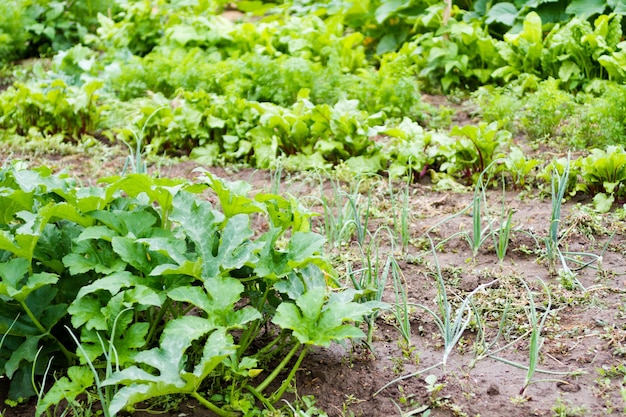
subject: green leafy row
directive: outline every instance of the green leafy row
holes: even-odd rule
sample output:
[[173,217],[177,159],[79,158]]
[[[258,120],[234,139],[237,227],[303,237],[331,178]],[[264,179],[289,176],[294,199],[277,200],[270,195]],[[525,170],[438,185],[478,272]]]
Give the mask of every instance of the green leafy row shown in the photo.
[[502,40],[490,35],[489,28],[478,20],[463,21],[452,20],[438,32],[428,31],[403,45],[400,54],[412,57],[422,80],[433,88],[448,91],[453,88],[475,88],[481,85],[494,83],[501,84],[517,79],[543,80],[551,77],[562,81],[562,87],[572,90],[584,87],[596,79],[609,79],[621,83],[626,77],[624,57],[626,53],[626,45],[622,41],[622,15],[599,15],[592,24],[585,20],[574,17],[565,24],[555,24],[546,34],[546,27],[537,13],[531,12],[525,18],[519,32],[505,34]]

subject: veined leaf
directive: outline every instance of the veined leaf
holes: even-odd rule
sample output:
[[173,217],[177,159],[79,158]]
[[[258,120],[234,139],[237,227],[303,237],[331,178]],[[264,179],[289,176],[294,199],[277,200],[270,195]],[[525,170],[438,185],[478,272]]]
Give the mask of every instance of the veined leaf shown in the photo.
[[70,253],[63,258],[63,264],[69,269],[71,274],[75,275],[87,272],[92,270],[98,273],[107,274],[124,270],[127,264],[120,258],[115,253],[108,243],[102,245],[97,242],[85,241],[78,241],[76,245],[73,249],[73,253]]
[[262,213],[264,209],[253,199],[246,196],[251,187],[248,183],[241,181],[229,182],[218,177],[207,171],[203,171],[204,176],[200,178],[205,180],[215,192],[219,198],[221,207],[223,212],[226,217],[231,217],[237,214],[248,214],[257,212]]
[[276,310],[276,314],[272,320],[275,324],[283,328],[292,330],[293,334],[301,343],[328,347],[332,341],[339,341],[351,338],[364,337],[363,331],[351,324],[344,324],[345,322],[362,321],[364,316],[372,312],[372,308],[363,304],[351,302],[347,303],[337,302],[327,304],[326,288],[314,287],[296,299],[295,304],[288,302],[281,303]]
[[44,272],[28,275],[29,271],[30,265],[24,258],[15,258],[7,262],[0,264],[0,293],[23,303],[29,295],[36,290],[42,287],[56,283],[58,280],[58,275]]
[[602,14],[607,6],[607,0],[572,0],[569,4],[566,9],[566,13],[576,16],[582,20],[586,20],[593,15],[598,14]]
[[178,193],[174,199],[174,208],[171,215],[171,220],[179,223],[196,246],[198,255],[203,259],[202,272],[204,278],[211,278],[217,276],[219,272],[219,265],[209,261],[214,258],[213,252],[218,238],[217,233],[220,228],[224,218],[223,214],[213,209],[210,203],[198,200],[188,193]]
[[241,294],[244,290],[243,286],[237,279],[229,277],[217,277],[219,278],[209,279],[204,282],[205,291],[198,287],[177,287],[168,292],[168,296],[174,300],[189,303],[202,309],[206,314],[206,319],[216,327],[236,328],[241,328],[245,323],[262,318],[260,313],[251,307],[235,310],[235,304],[241,299]]
[[42,336],[31,336],[24,339],[23,343],[18,348],[14,350],[10,357],[4,365],[4,373],[9,379],[13,377],[14,373],[21,367],[21,363],[24,362],[30,363],[34,362],[37,352],[40,340]]
[[295,232],[291,238],[288,245],[288,263],[290,267],[296,268],[314,260],[322,260],[321,254],[326,240],[323,236],[313,232]]
[[91,217],[97,220],[116,232],[121,236],[125,236],[130,235],[136,238],[144,237],[147,231],[151,229],[156,223],[157,219],[153,214],[147,211],[140,210],[134,211],[124,211],[118,210],[112,211],[98,210],[90,213]]
[[60,377],[48,391],[41,401],[37,404],[36,415],[41,415],[52,406],[56,406],[66,399],[71,405],[77,396],[83,393],[94,384],[94,377],[92,371],[86,366],[73,366],[67,369],[67,376]]
[[112,247],[115,253],[118,254],[121,259],[146,275],[149,275],[154,268],[165,261],[169,260],[168,257],[157,252],[151,252],[144,243],[132,238],[116,236],[112,238]]
[[[173,206],[173,201],[176,194],[185,187],[184,183],[180,180],[161,178],[155,178],[145,174],[131,174],[122,178],[113,177],[100,180],[110,184],[106,189],[106,196],[109,202],[118,191],[122,191],[133,198],[143,194],[147,195],[151,202],[156,202],[161,211],[161,216],[164,220],[168,218]],[[189,187],[190,190],[200,191],[200,187]]]
[[223,270],[231,270],[240,268],[245,265],[255,263],[259,257],[256,254],[263,244],[251,240],[253,233],[249,226],[250,220],[247,214],[239,214],[229,217],[221,234],[220,243],[215,260],[209,259],[204,261],[215,263]]
[[[103,383],[107,385],[126,385],[115,394],[108,410],[113,416],[124,407],[155,397],[171,394],[190,394],[196,391],[208,374],[225,359],[235,352],[235,346],[232,337],[226,333],[224,329],[216,329],[206,320],[198,317],[189,316],[169,321],[163,333],[160,347],[139,353],[135,358],[137,363],[144,364],[158,371],[155,375],[136,366],[129,367],[114,374]],[[189,363],[189,357],[184,354],[193,341],[198,339],[209,334],[202,351],[202,356],[197,363]],[[184,369],[194,369],[190,373]]]

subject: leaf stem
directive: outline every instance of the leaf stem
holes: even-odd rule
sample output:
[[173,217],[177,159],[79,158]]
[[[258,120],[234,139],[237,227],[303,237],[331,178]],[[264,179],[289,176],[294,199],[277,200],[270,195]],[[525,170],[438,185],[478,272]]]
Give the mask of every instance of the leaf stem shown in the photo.
[[18,301],[26,313],[33,323],[38,329],[42,334],[43,336],[47,336],[53,339],[58,345],[61,351],[64,355],[69,363],[72,363],[76,355],[71,352],[53,335],[39,322],[30,309],[27,304],[23,301]]
[[195,399],[202,405],[214,413],[221,417],[236,417],[240,414],[233,412],[226,411],[220,408],[203,397],[195,391],[190,394]]
[[169,308],[171,304],[171,299],[167,298],[166,299],[163,304],[159,310],[156,317],[150,324],[150,329],[148,334],[145,340],[148,343],[150,343],[155,334],[159,323],[163,318],[166,312]]
[[290,384],[291,381],[295,375],[301,364],[308,351],[308,346],[304,346],[300,353],[298,358],[292,369],[287,377],[282,383],[278,390],[269,398],[270,403],[274,403],[278,401],[282,396]]
[[[239,344],[238,355],[241,356],[248,348],[258,333],[261,325],[261,321],[257,320],[250,326],[246,329],[240,339]],[[258,311],[262,312],[270,291],[274,286],[268,285],[260,301],[255,307]],[[272,346],[274,343],[272,341]]]
[[273,381],[289,362],[301,345],[301,343],[297,342],[280,363],[266,379],[255,388],[260,393],[266,389],[269,384]]
[[257,398],[268,410],[272,411],[276,410],[275,409],[269,400],[265,397],[258,391],[254,388],[249,385],[246,384],[244,387],[253,394],[253,396]]

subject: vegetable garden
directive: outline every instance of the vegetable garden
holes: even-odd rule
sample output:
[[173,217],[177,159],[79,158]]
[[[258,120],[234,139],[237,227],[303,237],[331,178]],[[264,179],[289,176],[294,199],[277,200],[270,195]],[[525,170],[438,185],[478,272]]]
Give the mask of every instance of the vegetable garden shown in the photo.
[[356,1],[90,0],[85,2],[8,0],[0,4],[0,122],[3,159],[0,174],[0,390],[1,416],[105,415],[292,416],[545,416],[622,415],[626,409],[626,277],[626,150],[626,5],[618,0],[444,1],[426,0]]

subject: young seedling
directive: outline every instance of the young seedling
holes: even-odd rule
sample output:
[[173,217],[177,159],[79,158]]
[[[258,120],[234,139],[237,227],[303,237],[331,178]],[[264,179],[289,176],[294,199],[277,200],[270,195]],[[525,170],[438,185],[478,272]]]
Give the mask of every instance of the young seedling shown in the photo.
[[[405,186],[400,195],[401,200],[396,197],[398,196],[394,193],[391,178],[389,180],[389,195],[391,207],[393,208],[393,218],[394,230],[399,237],[401,244],[401,248],[404,253],[407,249],[409,244],[410,234],[410,198],[410,188],[409,186],[412,181],[412,176],[408,174]],[[401,207],[400,212],[398,217],[395,208],[399,206]]]
[[508,300],[501,314],[497,333],[493,339],[488,342],[486,339],[486,328],[487,326],[484,319],[484,315],[472,301],[471,306],[477,326],[477,331],[476,340],[474,344],[474,357],[470,363],[469,367],[470,369],[474,368],[478,361],[495,354],[511,346],[528,335],[529,332],[501,347],[495,348],[504,331],[509,315],[508,315],[511,304],[510,300]]
[[569,269],[561,252],[559,246],[560,242],[559,235],[559,228],[561,220],[561,211],[563,199],[566,191],[568,182],[570,169],[569,156],[561,174],[555,167],[551,179],[551,215],[548,236],[545,240],[546,252],[549,273],[552,277],[557,275],[557,260],[560,260],[564,270],[568,271]]
[[322,197],[317,199],[323,208],[325,235],[329,243],[336,247],[343,244],[350,242],[353,236],[358,244],[364,244],[367,233],[367,226],[370,214],[371,195],[368,195],[365,203],[362,201],[363,197],[358,190],[363,180],[358,180],[351,192],[347,192],[342,189],[338,182],[331,179],[330,182],[332,189],[332,196],[328,199],[324,193],[324,181],[320,179],[321,186],[320,189]]
[[389,257],[387,261],[391,261],[386,265],[386,274],[390,269],[393,280],[394,292],[395,296],[394,305],[392,310],[396,320],[395,326],[400,333],[403,339],[404,346],[409,350],[411,343],[411,328],[410,319],[411,305],[408,301],[408,284],[397,262],[393,257]]
[[122,176],[126,173],[128,168],[131,166],[135,173],[140,174],[147,173],[147,163],[142,159],[144,147],[145,130],[150,120],[161,110],[166,108],[166,106],[160,106],[151,113],[145,121],[139,133],[131,129],[130,131],[134,137],[136,142],[135,149],[127,142],[122,139],[120,140],[129,148],[129,155],[126,160],[122,172]]
[[430,242],[434,259],[435,269],[434,273],[438,288],[438,294],[436,301],[438,308],[438,313],[423,304],[408,304],[422,309],[432,317],[441,334],[444,347],[441,361],[429,367],[407,375],[402,376],[391,381],[379,389],[374,396],[389,386],[402,380],[419,375],[430,370],[441,366],[444,373],[446,372],[447,362],[450,355],[470,323],[472,317],[471,302],[472,298],[475,294],[496,283],[497,279],[479,286],[465,296],[459,307],[454,311],[449,299],[436,253],[435,246],[431,238]]
[[551,371],[538,369],[540,351],[544,340],[542,334],[547,317],[552,313],[552,302],[551,293],[548,287],[543,280],[538,279],[547,297],[546,306],[542,308],[543,312],[542,314],[537,313],[539,309],[535,302],[534,296],[527,283],[522,278],[520,281],[524,287],[528,296],[528,301],[527,314],[530,326],[529,355],[529,360],[528,365],[525,365],[505,359],[494,354],[498,352],[493,352],[489,357],[518,368],[527,370],[523,385],[520,390],[519,394],[522,398],[530,383],[553,381],[553,379],[532,380],[536,372],[554,375],[570,375],[575,372],[565,372]]
[[552,304],[550,291],[546,284],[541,280],[539,280],[544,289],[548,299],[546,308],[540,319],[538,318],[537,309],[532,292],[524,280],[520,280],[527,292],[529,299],[528,315],[531,328],[529,351],[529,363],[523,387],[520,391],[520,395],[523,395],[531,381],[536,371],[539,359],[539,353],[543,343],[544,339],[541,335],[546,320],[551,311]]
[[416,306],[422,309],[432,316],[442,336],[444,345],[444,350],[441,364],[445,373],[448,358],[472,319],[471,303],[472,297],[477,293],[490,286],[496,283],[497,279],[481,285],[476,288],[465,297],[459,307],[454,311],[448,297],[440,266],[434,245],[431,239],[432,250],[434,259],[435,269],[434,275],[438,286],[438,294],[436,301],[438,308],[438,314],[428,307],[421,304],[416,304]]
[[[493,161],[478,177],[475,187],[471,204],[457,213],[439,222],[430,228],[424,235],[427,235],[442,224],[452,220],[460,215],[470,211],[472,218],[472,227],[470,231],[461,231],[450,236],[437,243],[437,248],[454,238],[460,236],[466,240],[471,250],[472,254],[471,260],[475,260],[481,247],[491,235],[492,224],[493,220],[489,218],[489,212],[487,205],[485,191],[485,186],[490,182],[489,179],[484,180],[484,175],[490,172],[491,168],[497,161]],[[488,226],[482,226],[486,222]]]
[[512,209],[506,209],[505,204],[506,198],[505,193],[504,182],[503,180],[501,212],[497,228],[493,227],[493,222],[490,222],[491,232],[494,242],[494,246],[500,265],[501,265],[506,255],[512,229],[512,219],[514,212]]
[[[351,264],[347,264],[347,275],[353,287],[362,294],[358,301],[375,301],[381,303],[383,295],[390,273],[392,261],[392,257],[387,258],[382,269],[380,268],[382,260],[380,257],[378,239],[379,233],[387,231],[391,242],[393,242],[393,233],[388,227],[381,227],[374,233],[369,245],[364,249],[359,246],[363,267],[358,270],[353,270]],[[374,310],[371,314],[364,317],[364,319],[368,329],[366,343],[373,354],[373,338],[375,327],[375,323],[380,310]]]

